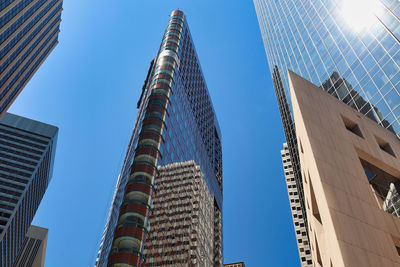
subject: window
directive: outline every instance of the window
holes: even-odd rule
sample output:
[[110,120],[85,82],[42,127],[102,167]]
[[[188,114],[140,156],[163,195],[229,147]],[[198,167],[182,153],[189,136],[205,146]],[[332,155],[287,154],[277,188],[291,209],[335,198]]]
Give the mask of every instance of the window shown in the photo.
[[318,221],[318,222],[322,224],[322,222],[318,206],[315,196],[313,185],[310,178],[310,185],[311,203],[311,207],[312,213],[314,216]]
[[305,153],[304,152],[301,140],[299,140],[299,144],[301,153]]
[[396,157],[389,143],[380,138],[376,136],[375,137],[377,142],[380,148],[380,149],[393,156],[394,157]]
[[393,216],[400,217],[400,212],[397,208],[400,200],[398,197],[398,193],[396,193],[400,191],[400,179],[390,174],[384,170],[360,158],[361,165],[364,169],[366,177],[371,185],[374,193],[377,197],[378,204],[382,208],[387,212],[393,215]]
[[354,122],[347,118],[343,116],[341,116],[345,126],[347,130],[360,137],[363,138],[362,132],[361,131],[358,125]]
[[317,238],[315,237],[316,248],[317,256],[317,261],[321,267],[322,265],[323,267],[321,255],[318,242]]
[[392,235],[392,239],[396,248],[396,250],[399,256],[400,256],[400,238],[396,237]]

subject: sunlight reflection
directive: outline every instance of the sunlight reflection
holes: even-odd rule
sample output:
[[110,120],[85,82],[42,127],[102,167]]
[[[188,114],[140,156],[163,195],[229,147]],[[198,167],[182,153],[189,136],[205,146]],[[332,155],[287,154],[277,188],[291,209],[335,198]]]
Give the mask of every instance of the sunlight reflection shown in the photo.
[[351,28],[352,27],[355,31],[359,31],[369,27],[376,21],[376,16],[380,12],[382,8],[378,0],[343,0],[342,3],[342,13],[344,18]]

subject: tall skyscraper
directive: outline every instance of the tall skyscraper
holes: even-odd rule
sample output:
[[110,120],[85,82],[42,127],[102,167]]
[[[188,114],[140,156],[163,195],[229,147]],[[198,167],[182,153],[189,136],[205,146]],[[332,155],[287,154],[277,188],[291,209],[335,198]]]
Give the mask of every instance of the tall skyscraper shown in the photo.
[[32,225],[29,228],[24,240],[22,246],[19,250],[18,255],[14,263],[13,267],[44,267],[48,233],[48,229],[43,228]]
[[308,228],[313,266],[400,266],[400,219],[394,206],[398,205],[398,196],[397,192],[400,188],[400,143],[397,136],[387,129],[381,127],[371,120],[293,72],[289,72],[289,79],[294,118],[299,149],[300,164],[303,175],[303,184],[308,220]]
[[10,267],[14,261],[21,246],[32,220],[49,183],[52,175],[58,129],[57,127],[15,115],[7,113],[0,119],[0,267]]
[[302,212],[299,195],[299,191],[294,177],[294,171],[292,165],[292,161],[290,157],[290,153],[288,147],[285,142],[283,145],[283,150],[281,150],[281,154],[287,188],[294,227],[298,248],[301,264],[302,267],[312,267],[312,262],[311,251],[307,232],[308,234],[307,226],[304,219],[304,213]]
[[296,185],[299,191],[300,205],[307,225],[307,220],[297,142],[289,91],[289,82],[286,69],[292,70],[363,114],[400,136],[400,93],[400,24],[399,20],[400,12],[400,2],[395,0],[380,1],[376,0],[318,0],[314,1],[306,0],[292,0],[288,1],[270,0],[253,0],[257,14],[261,32],[277,98],[289,151],[292,162]]
[[[158,194],[157,188],[161,188],[162,179],[158,178],[162,170],[173,163],[180,164],[192,160],[201,170],[211,198],[213,214],[212,231],[206,232],[213,235],[203,237],[209,240],[204,244],[212,244],[208,256],[213,262],[213,266],[222,266],[222,161],[221,134],[212,104],[191,36],[186,18],[183,12],[177,10],[172,12],[157,56],[151,63],[138,105],[139,113],[127,152],[102,240],[95,266],[118,266],[123,263],[127,266],[140,266],[144,261],[143,253],[147,236],[155,236],[149,223],[149,217],[153,206],[152,201],[154,194]],[[174,205],[176,199],[165,200],[165,205]],[[156,239],[152,238],[151,246]],[[161,225],[156,223],[156,228]]]
[[61,20],[62,0],[2,0],[0,3],[0,117],[4,114],[20,92],[52,50],[58,42],[59,27]]

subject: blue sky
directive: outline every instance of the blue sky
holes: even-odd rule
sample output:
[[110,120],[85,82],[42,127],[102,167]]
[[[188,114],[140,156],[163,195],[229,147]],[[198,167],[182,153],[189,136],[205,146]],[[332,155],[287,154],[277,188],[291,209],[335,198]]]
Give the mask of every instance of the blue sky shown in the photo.
[[272,266],[299,266],[298,257],[280,157],[280,151],[284,138],[278,110],[255,12],[252,1],[173,0],[119,1],[99,0],[95,1],[69,0],[64,3],[59,44],[31,80],[8,111],[60,127],[58,140],[54,174],[33,223],[40,226],[50,228],[45,267],[68,267],[93,266],[104,226],[113,192],[137,113],[136,105],[150,61],[156,54],[171,11],[178,8],[186,13],[196,48],[220,124],[223,137],[224,185],[224,262],[245,261],[247,267]]

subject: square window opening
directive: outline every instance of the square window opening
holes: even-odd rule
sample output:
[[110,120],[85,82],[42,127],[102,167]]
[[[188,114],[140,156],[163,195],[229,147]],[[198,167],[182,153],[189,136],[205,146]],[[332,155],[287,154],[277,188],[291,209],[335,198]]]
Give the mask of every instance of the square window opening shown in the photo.
[[377,200],[379,206],[384,210],[389,213],[396,217],[400,217],[400,197],[399,193],[400,187],[400,179],[388,173],[375,165],[360,158],[361,165],[364,169],[365,174],[372,188]]
[[397,252],[400,257],[400,238],[392,235],[393,236],[391,236]]
[[396,156],[389,143],[382,139],[376,136],[375,137],[377,142],[379,147],[380,147],[380,149],[393,156],[393,157],[397,157]]
[[343,116],[341,116],[345,126],[347,130],[358,136],[362,138],[364,138],[362,133],[358,125],[354,122],[347,118]]

